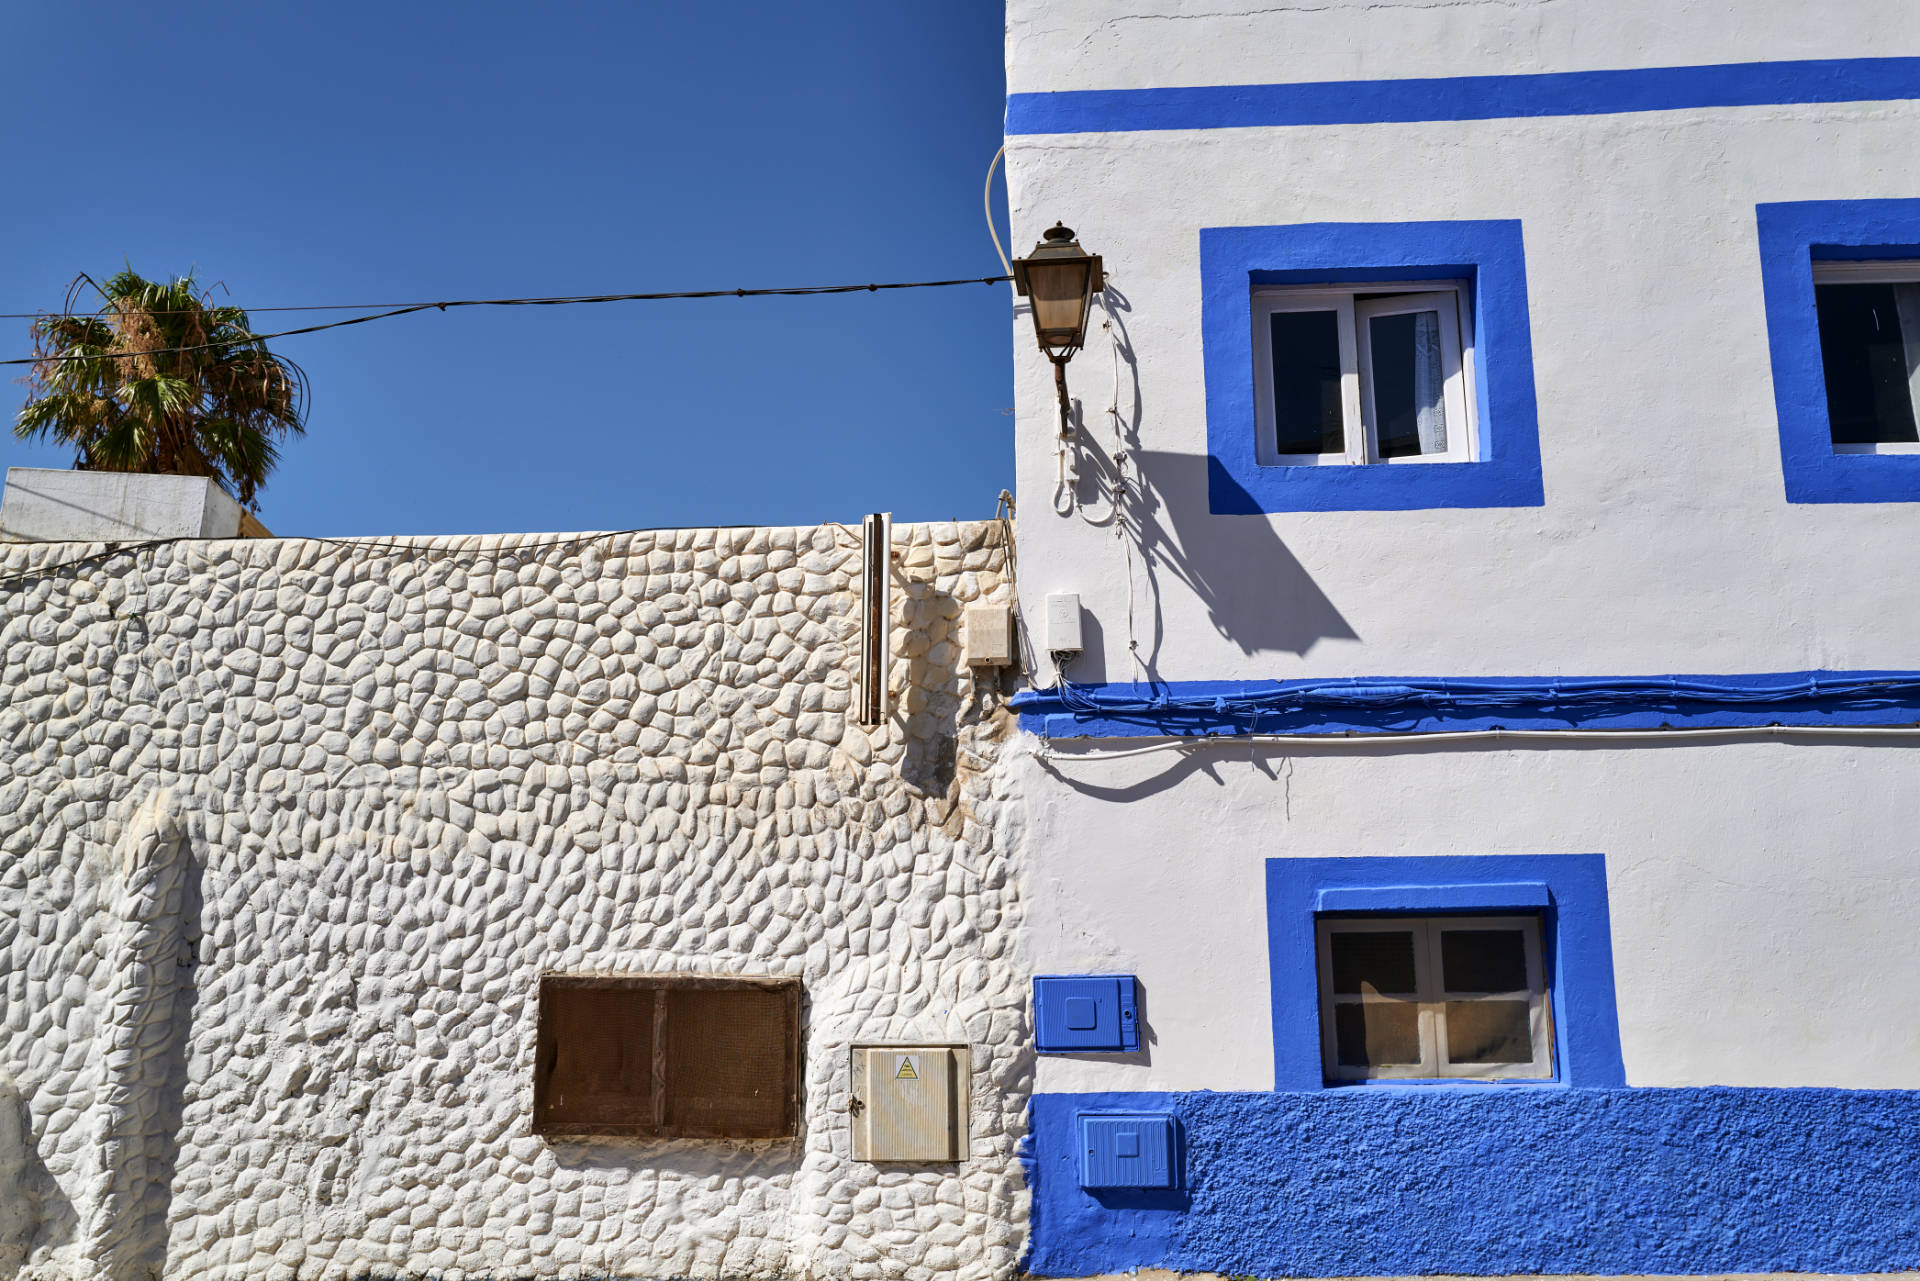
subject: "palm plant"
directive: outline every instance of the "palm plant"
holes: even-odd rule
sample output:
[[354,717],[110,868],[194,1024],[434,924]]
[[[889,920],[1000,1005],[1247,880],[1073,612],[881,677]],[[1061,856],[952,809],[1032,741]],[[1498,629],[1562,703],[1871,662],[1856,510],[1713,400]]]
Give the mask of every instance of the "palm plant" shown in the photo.
[[[245,508],[257,511],[256,495],[278,462],[278,443],[302,432],[307,381],[298,366],[270,352],[253,334],[244,309],[215,305],[190,274],[164,283],[150,281],[127,269],[100,284],[83,275],[75,280],[62,313],[33,321],[34,362],[27,380],[30,397],[17,416],[14,433],[23,439],[48,439],[74,447],[76,469],[211,476]],[[75,314],[75,302],[88,286],[102,298],[102,306],[92,315]]]

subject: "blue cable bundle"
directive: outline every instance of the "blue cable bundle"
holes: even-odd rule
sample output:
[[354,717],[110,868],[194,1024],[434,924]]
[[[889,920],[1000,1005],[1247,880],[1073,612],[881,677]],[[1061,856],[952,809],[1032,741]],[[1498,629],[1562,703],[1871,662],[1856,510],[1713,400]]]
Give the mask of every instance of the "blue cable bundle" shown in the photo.
[[1751,709],[1770,705],[1798,712],[1903,708],[1913,712],[1906,720],[1920,720],[1920,672],[1814,672],[1749,675],[1556,678],[1344,678],[1279,682],[1085,685],[1063,680],[1053,689],[1023,691],[1013,702],[1025,715],[1068,714],[1075,722],[1100,721],[1137,724],[1172,733],[1244,733],[1281,722],[1325,722],[1328,713],[1356,712],[1367,718],[1366,728],[1387,728],[1440,716],[1482,718],[1506,710],[1568,723],[1588,722],[1596,715],[1612,717],[1668,712],[1684,717],[1732,707]]

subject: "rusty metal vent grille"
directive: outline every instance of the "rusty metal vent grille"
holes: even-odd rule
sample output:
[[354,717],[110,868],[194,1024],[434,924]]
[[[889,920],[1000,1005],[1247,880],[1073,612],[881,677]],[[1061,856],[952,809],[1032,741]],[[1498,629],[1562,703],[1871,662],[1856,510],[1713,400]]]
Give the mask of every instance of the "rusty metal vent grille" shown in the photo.
[[534,1096],[534,1131],[547,1135],[766,1139],[790,1137],[797,1132],[798,1110],[800,984],[797,980],[653,976],[546,976],[541,980]]

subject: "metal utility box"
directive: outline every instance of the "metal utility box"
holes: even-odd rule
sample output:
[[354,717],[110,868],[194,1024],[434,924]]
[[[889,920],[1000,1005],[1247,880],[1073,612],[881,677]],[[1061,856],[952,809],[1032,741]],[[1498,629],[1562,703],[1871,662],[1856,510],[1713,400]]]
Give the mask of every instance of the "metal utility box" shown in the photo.
[[967,607],[964,614],[966,662],[974,666],[1009,666],[1013,660],[1012,619],[1009,607],[1002,604],[976,604]]
[[1032,981],[1037,1051],[1044,1053],[1122,1053],[1138,1051],[1140,1043],[1137,1010],[1137,983],[1133,975],[1039,975]]
[[1080,599],[1077,593],[1054,593],[1046,596],[1045,611],[1047,649],[1054,653],[1080,653],[1083,649]]
[[852,1159],[870,1162],[953,1162],[965,1159],[968,1149],[968,1088],[971,1058],[967,1047],[956,1045],[857,1045],[852,1048],[852,1090],[854,1098],[852,1133]]
[[1176,1127],[1174,1116],[1164,1113],[1105,1113],[1079,1115],[1079,1170],[1081,1187],[1091,1189],[1171,1189],[1178,1186]]

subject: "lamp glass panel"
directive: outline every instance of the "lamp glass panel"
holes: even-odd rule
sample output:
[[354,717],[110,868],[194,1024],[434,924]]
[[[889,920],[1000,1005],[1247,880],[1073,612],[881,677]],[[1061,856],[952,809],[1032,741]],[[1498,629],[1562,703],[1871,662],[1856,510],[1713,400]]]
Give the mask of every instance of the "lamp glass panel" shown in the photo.
[[1072,341],[1083,326],[1091,267],[1090,260],[1079,260],[1054,264],[1034,263],[1027,268],[1028,291],[1037,328],[1048,345],[1063,345]]

